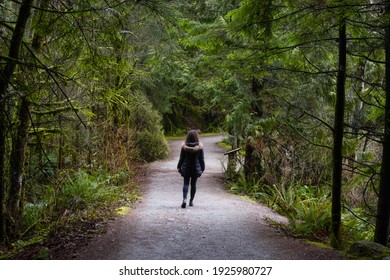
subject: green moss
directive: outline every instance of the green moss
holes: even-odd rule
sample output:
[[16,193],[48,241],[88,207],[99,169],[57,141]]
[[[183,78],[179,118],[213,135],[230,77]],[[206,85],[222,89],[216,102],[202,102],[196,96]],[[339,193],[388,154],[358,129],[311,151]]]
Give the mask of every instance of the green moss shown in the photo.
[[217,145],[227,150],[230,150],[231,149],[231,145],[230,145],[224,141],[219,142],[216,144],[219,144]]
[[307,240],[306,239],[306,243],[313,245],[320,248],[331,249],[333,248],[328,244],[319,242],[318,242]]
[[120,207],[116,209],[116,213],[119,215],[125,216],[126,215],[130,212],[131,208],[126,206],[121,206],[123,207]]

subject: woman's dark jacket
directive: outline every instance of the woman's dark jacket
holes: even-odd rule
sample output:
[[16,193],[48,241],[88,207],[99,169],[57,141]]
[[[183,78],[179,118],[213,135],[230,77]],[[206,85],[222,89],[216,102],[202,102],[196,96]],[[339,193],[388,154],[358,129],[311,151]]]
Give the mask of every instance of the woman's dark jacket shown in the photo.
[[183,177],[191,177],[195,176],[200,177],[205,169],[203,145],[202,143],[184,143],[181,149],[180,158],[178,163],[177,168]]

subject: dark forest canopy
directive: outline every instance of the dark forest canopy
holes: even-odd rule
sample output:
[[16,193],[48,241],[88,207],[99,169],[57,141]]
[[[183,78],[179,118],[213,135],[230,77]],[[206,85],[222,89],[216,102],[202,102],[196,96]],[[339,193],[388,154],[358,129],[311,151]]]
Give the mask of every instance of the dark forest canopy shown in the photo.
[[389,175],[389,109],[390,91],[387,87],[389,76],[389,1],[349,0],[263,0],[132,1],[112,0],[104,1],[0,0],[0,184],[1,240],[8,244],[18,239],[39,240],[48,234],[50,225],[71,211],[78,218],[81,212],[101,207],[96,201],[103,198],[109,201],[137,199],[129,184],[138,164],[166,157],[169,151],[164,135],[183,135],[189,129],[199,129],[203,132],[224,132],[228,134],[227,142],[232,149],[241,148],[235,165],[227,170],[226,176],[232,191],[246,194],[289,217],[294,234],[326,242],[342,249],[354,240],[365,239],[387,245],[389,234],[390,190]]

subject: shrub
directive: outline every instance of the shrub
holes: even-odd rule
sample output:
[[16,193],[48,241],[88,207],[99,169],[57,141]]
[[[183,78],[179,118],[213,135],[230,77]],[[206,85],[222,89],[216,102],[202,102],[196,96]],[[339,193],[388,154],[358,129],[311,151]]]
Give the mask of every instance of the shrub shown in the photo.
[[298,197],[294,204],[294,211],[290,212],[289,218],[294,234],[305,237],[313,237],[317,239],[325,241],[329,234],[331,226],[331,204],[329,198],[322,196],[324,197],[310,198],[302,200]]
[[109,174],[103,170],[97,170],[91,174],[84,171],[80,170],[72,177],[67,179],[60,190],[57,195],[57,208],[71,210],[75,211],[104,205],[109,202],[118,200],[128,186],[128,173],[124,172],[119,172],[115,174]]
[[82,171],[78,171],[73,179],[68,179],[61,189],[58,197],[60,202],[64,208],[69,209],[83,209],[97,200],[98,194],[99,179]]
[[165,138],[161,123],[161,116],[157,111],[153,109],[151,102],[147,98],[140,94],[134,98],[135,105],[131,113],[130,120],[130,126],[136,131],[134,138],[135,145],[138,152],[138,159],[147,161],[149,162],[158,159],[165,158],[168,154],[169,149],[168,144]]
[[331,224],[331,202],[326,191],[314,186],[307,186],[293,185],[278,187],[274,186],[274,191],[275,195],[271,197],[275,209],[289,219],[291,229],[294,235],[314,238],[322,240],[328,236]]
[[264,203],[269,207],[275,210],[282,215],[288,218],[289,222],[289,229],[293,235],[317,240],[326,241],[330,231],[331,223],[331,201],[328,192],[317,187],[297,184],[274,186],[247,183],[242,180],[232,184],[231,191],[235,193],[244,194],[253,198],[258,201]]
[[343,216],[342,225],[342,230],[344,239],[348,243],[354,242],[356,240],[374,240],[374,231],[375,225],[374,215],[370,218],[364,219],[360,217],[370,217],[362,208],[356,208],[352,210],[348,210]]
[[140,154],[140,158],[148,162],[150,162],[154,160],[161,159],[165,158],[168,154],[168,149],[167,144],[165,138],[163,134],[158,132],[153,132],[146,130],[136,133],[135,140],[136,145]]

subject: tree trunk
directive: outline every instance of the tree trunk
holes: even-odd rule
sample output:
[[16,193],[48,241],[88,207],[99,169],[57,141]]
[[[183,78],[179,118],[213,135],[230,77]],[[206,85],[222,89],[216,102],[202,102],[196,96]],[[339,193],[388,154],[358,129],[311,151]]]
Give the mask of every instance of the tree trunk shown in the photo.
[[[4,241],[6,236],[5,219],[4,211],[4,207],[6,195],[6,186],[4,172],[5,166],[6,150],[5,152],[6,144],[5,146],[6,138],[6,134],[5,111],[5,101],[1,95],[0,100],[0,243]],[[0,82],[3,84],[3,81]]]
[[256,164],[254,158],[253,160],[253,155],[254,149],[250,142],[249,141],[248,139],[245,145],[245,149],[244,168],[244,173],[246,182],[250,182],[254,175],[254,168]]
[[[261,151],[258,151],[256,145],[262,139],[259,137],[247,137],[245,145],[245,149],[244,170],[245,178],[247,182],[256,181],[260,180],[264,174],[264,169],[262,161],[263,161]],[[263,87],[262,83],[257,78],[253,77],[251,81],[251,91],[254,98],[251,103],[251,115],[255,118],[263,118],[263,113],[262,103],[260,100],[259,95]]]
[[386,85],[385,91],[386,93],[385,118],[383,148],[381,168],[379,192],[377,212],[374,241],[383,245],[387,246],[389,237],[390,202],[390,172],[389,174],[390,166],[390,23],[388,18],[390,15],[390,1],[386,0],[386,5],[385,14],[386,20],[385,35],[384,42],[385,40],[386,63],[385,77]]
[[23,0],[21,7],[20,6],[18,17],[10,44],[8,56],[10,58],[4,67],[0,76],[0,201],[0,224],[1,228],[0,233],[0,240],[5,240],[5,230],[4,207],[6,195],[6,191],[5,176],[4,172],[6,155],[6,129],[7,131],[6,106],[7,98],[6,96],[9,85],[16,67],[16,62],[19,58],[20,50],[25,29],[26,24],[30,15],[31,7],[33,0]]
[[345,105],[345,92],[346,70],[346,25],[344,16],[342,13],[339,20],[339,64],[337,80],[337,88],[335,110],[335,116],[333,136],[333,168],[332,191],[332,246],[339,249],[340,243],[341,210],[342,171],[342,161],[343,157],[342,153],[343,141],[344,117]]
[[12,149],[10,161],[10,186],[7,212],[7,232],[9,237],[18,237],[20,232],[20,228],[23,205],[22,197],[24,173],[25,153],[28,138],[29,122],[30,118],[29,109],[29,104],[25,97],[21,97],[18,113],[18,126],[16,134],[12,142]]
[[264,171],[262,162],[262,158],[260,154],[260,151],[257,151],[253,144],[250,140],[247,140],[245,147],[244,169],[245,178],[247,182],[259,181],[263,176],[264,175]]

